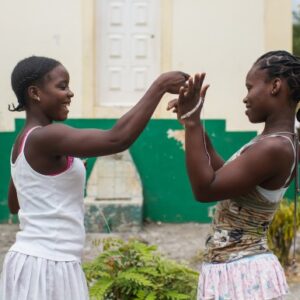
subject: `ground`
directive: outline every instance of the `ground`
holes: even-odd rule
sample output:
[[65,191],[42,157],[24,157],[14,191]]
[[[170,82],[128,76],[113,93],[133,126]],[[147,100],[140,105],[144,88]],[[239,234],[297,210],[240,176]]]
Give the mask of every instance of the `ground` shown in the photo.
[[[98,242],[107,237],[112,236],[120,237],[126,239],[134,237],[150,244],[154,244],[158,246],[158,250],[167,256],[180,262],[184,262],[193,268],[197,268],[199,261],[199,254],[204,247],[204,239],[209,226],[207,225],[195,223],[177,224],[153,223],[145,223],[143,228],[144,229],[138,232],[128,232],[113,234],[87,234],[86,244],[84,250],[83,261],[87,261],[93,259],[99,252],[99,244]],[[4,256],[6,252],[15,240],[15,234],[18,229],[18,226],[13,224],[0,224],[0,265],[2,266]],[[288,278],[291,294],[284,299],[286,300],[300,300],[300,277],[290,276]]]

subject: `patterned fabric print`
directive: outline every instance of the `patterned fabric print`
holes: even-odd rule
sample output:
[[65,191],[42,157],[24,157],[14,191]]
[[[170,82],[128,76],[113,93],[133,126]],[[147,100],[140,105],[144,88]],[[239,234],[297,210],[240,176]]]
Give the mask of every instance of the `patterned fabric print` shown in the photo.
[[267,246],[267,238],[266,236],[269,225],[277,208],[278,203],[271,203],[264,199],[255,189],[245,196],[229,200],[220,201],[217,205],[210,231],[206,241],[206,250],[204,258],[206,262],[220,263],[221,262],[229,262],[240,258],[257,254],[266,253],[270,252]]
[[244,258],[239,260],[228,263],[217,263],[219,264],[204,263],[200,271],[200,276],[198,286],[198,291],[197,300],[254,300],[277,299],[282,299],[282,296],[288,294],[288,288],[283,270],[276,256],[272,254],[263,254]]
[[[267,231],[279,203],[275,201],[270,201],[261,194],[255,188],[245,195],[231,199],[221,201],[217,204],[211,228],[206,241],[206,250],[204,260],[200,273],[197,300],[253,300],[282,299],[282,296],[288,293],[288,285],[287,285],[284,272],[276,256],[271,253],[267,245]],[[243,150],[254,142],[253,140],[234,154],[230,160],[235,159]]]
[[[221,262],[228,262],[252,255],[270,252],[267,246],[267,231],[276,210],[280,202],[271,202],[262,195],[254,188],[252,191],[245,195],[230,199],[218,202],[209,234],[206,241],[206,252],[204,258],[206,262],[220,263]],[[227,162],[233,160],[237,157],[248,147],[257,141],[258,136],[245,145],[230,158]]]

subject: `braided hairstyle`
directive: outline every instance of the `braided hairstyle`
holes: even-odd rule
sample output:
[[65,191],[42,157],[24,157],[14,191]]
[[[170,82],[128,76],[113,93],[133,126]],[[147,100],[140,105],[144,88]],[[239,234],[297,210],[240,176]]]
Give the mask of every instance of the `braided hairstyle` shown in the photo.
[[[300,57],[295,56],[286,51],[280,50],[276,51],[271,51],[266,53],[257,59],[254,65],[258,66],[261,69],[267,70],[267,74],[270,80],[276,77],[283,78],[285,79],[289,88],[290,92],[290,96],[291,100],[297,103],[300,101]],[[297,120],[300,121],[300,109],[297,112]]]
[[42,83],[43,77],[57,66],[61,64],[60,62],[54,59],[45,57],[37,56],[31,56],[20,61],[15,67],[11,75],[11,85],[14,92],[17,98],[18,102],[17,108],[12,103],[12,106],[9,105],[8,109],[11,111],[24,111],[26,107],[27,89],[30,85]]

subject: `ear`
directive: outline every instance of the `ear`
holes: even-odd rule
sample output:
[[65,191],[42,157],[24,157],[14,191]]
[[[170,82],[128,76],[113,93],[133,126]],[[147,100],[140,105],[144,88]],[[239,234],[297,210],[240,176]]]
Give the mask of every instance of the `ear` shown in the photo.
[[37,86],[31,85],[33,86],[29,86],[27,90],[29,98],[36,101],[40,101],[39,92],[39,90]]
[[278,94],[282,86],[282,82],[281,78],[274,78],[271,82],[271,91],[270,91],[272,96],[274,96]]

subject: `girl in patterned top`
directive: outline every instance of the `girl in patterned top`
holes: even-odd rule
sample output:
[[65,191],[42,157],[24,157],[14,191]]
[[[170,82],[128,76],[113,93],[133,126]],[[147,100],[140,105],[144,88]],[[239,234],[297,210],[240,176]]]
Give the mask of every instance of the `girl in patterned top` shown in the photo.
[[215,151],[199,121],[201,110],[208,85],[203,86],[205,74],[196,74],[194,78],[190,78],[185,86],[181,88],[178,100],[170,101],[168,109],[174,109],[185,128],[186,160],[188,173],[195,198],[202,202],[218,201],[210,232],[206,241],[205,260],[201,267],[198,289],[198,299],[264,300],[269,299],[281,299],[288,291],[284,272],[276,256],[268,249],[266,236],[268,227],[283,195],[293,177],[296,161],[296,138],[294,132],[294,124],[296,107],[300,97],[300,59],[285,51],[273,51],[265,54],[258,59],[247,74],[246,81],[247,95],[243,101],[246,106],[246,113],[251,123],[264,123],[264,129],[260,134],[236,153],[225,163]]

